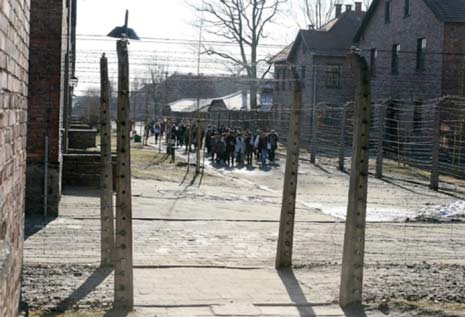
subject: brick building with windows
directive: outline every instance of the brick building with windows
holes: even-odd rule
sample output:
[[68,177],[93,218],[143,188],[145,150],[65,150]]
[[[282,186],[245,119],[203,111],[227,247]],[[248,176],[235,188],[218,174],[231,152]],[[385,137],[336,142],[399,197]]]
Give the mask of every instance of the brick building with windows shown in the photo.
[[447,95],[465,95],[465,0],[374,0],[363,21],[354,39],[369,63],[372,79],[372,91],[373,99],[401,99],[415,101],[420,101]]
[[24,207],[26,160],[26,132],[28,83],[29,27],[30,1],[18,0],[5,0],[0,2],[0,317],[17,317],[21,290],[21,273],[24,233]]
[[314,104],[322,102],[337,104],[342,104],[353,99],[353,78],[350,63],[347,57],[352,46],[352,39],[360,26],[365,13],[362,9],[362,2],[356,2],[354,11],[351,5],[346,5],[346,9],[342,13],[342,5],[336,4],[335,17],[319,29],[300,30],[293,44],[282,51],[272,60],[274,64],[274,77],[275,81],[274,96],[275,110],[286,112],[291,108],[292,92],[292,75],[288,66],[295,66],[299,77],[303,85],[304,92],[303,96],[304,108],[312,108]]
[[[28,123],[27,154],[27,177],[26,212],[42,213],[46,207],[48,215],[57,215],[59,203],[61,196],[61,186],[65,131],[67,115],[71,93],[69,80],[72,75],[74,60],[73,29],[76,17],[76,0],[31,0],[30,29],[30,51]],[[44,184],[46,140],[48,140],[48,151],[47,188],[44,192]]]

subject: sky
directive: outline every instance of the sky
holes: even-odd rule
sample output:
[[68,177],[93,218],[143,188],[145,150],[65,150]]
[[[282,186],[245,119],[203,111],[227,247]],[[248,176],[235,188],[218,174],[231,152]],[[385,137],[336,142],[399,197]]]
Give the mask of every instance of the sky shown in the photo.
[[[97,88],[99,81],[99,58],[104,51],[109,59],[110,78],[116,79],[116,71],[115,40],[105,36],[116,26],[124,25],[125,10],[129,9],[129,27],[133,28],[142,39],[141,41],[131,41],[130,48],[131,78],[146,77],[148,67],[154,63],[163,64],[168,73],[179,72],[188,72],[197,73],[197,57],[199,34],[199,28],[193,25],[200,20],[194,11],[184,0],[78,0],[77,45],[77,75],[80,80],[76,94],[83,94],[90,88]],[[276,19],[276,23],[269,25],[267,30],[268,38],[263,39],[263,43],[272,45],[264,47],[260,53],[263,57],[275,54],[287,44],[293,41],[300,26],[304,25],[303,19],[296,23],[299,0],[289,0],[282,8],[282,12]],[[200,73],[227,73],[228,69],[224,65],[222,61],[205,55],[201,57]],[[202,40],[214,40],[203,32]],[[235,46],[223,44],[230,50],[236,50]],[[193,2],[201,2],[201,0],[189,0]]]

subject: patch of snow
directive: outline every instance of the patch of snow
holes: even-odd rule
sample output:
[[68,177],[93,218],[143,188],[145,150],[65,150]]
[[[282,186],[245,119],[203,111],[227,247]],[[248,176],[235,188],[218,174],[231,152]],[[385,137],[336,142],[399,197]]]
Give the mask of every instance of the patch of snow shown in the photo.
[[258,185],[257,188],[264,191],[272,193],[276,192],[274,190],[266,186],[260,185]]
[[[370,222],[382,222],[399,221],[403,221],[408,218],[412,219],[418,214],[410,210],[402,209],[398,209],[394,210],[393,208],[380,207],[379,205],[372,205],[368,204],[367,209],[367,215],[366,220]],[[316,209],[320,210],[322,213],[342,220],[346,219],[347,210],[347,206],[345,205],[326,203],[310,203],[302,202],[304,206],[309,208]]]
[[459,200],[446,205],[438,205],[426,207],[419,211],[419,215],[415,218],[418,220],[425,220],[448,221],[465,221],[465,200]]

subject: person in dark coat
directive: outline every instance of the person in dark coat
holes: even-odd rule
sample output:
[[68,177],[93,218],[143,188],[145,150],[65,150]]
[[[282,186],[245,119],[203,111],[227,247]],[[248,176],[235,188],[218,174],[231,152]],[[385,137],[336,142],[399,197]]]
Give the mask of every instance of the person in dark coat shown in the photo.
[[[154,132],[155,140],[155,144],[158,144],[158,141],[160,136],[161,130],[161,126],[159,122],[156,122],[154,125]],[[161,143],[161,140],[160,141]]]
[[263,167],[264,165],[265,167],[268,154],[268,140],[267,135],[263,132],[261,132],[260,136],[259,134],[258,145],[258,150],[260,154],[260,160]]
[[206,132],[205,135],[205,145],[207,152],[208,156],[211,152],[212,154],[212,142],[213,132],[211,128],[212,127],[208,127]]
[[223,134],[220,138],[218,144],[218,158],[220,158],[217,163],[226,162],[227,153],[226,148],[226,134]]
[[246,163],[248,166],[252,166],[253,164],[253,155],[254,149],[253,138],[249,130],[245,135],[244,144],[245,142],[245,155]]
[[184,122],[181,122],[181,123],[178,128],[177,133],[177,144],[180,148],[181,147],[185,144],[184,143],[186,128]]
[[234,166],[234,160],[235,142],[235,138],[233,134],[234,133],[228,132],[226,135],[225,141],[226,143],[226,164],[231,167]]
[[279,139],[277,133],[274,131],[276,130],[271,130],[270,134],[268,136],[269,152],[268,150],[269,157],[269,161],[272,163],[274,163],[275,157],[275,152],[278,146],[278,141]]

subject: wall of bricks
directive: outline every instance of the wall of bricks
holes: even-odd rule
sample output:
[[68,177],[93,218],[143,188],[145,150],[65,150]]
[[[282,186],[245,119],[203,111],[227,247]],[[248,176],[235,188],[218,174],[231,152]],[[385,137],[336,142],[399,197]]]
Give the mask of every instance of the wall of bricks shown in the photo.
[[26,162],[26,134],[28,81],[29,29],[30,0],[0,0],[0,317],[16,317],[20,298],[20,289],[23,243],[24,211],[24,197]]
[[29,73],[29,109],[30,117],[28,121],[27,162],[27,178],[26,213],[43,212],[44,202],[44,190],[43,186],[44,172],[45,138],[48,137],[49,148],[48,157],[48,186],[47,190],[48,202],[48,215],[58,215],[58,206],[61,195],[63,112],[65,88],[65,76],[64,69],[66,52],[69,46],[67,17],[69,5],[69,0],[31,0],[30,68]]
[[[398,99],[407,99],[420,101],[438,97],[442,95],[441,84],[443,65],[442,55],[435,53],[443,51],[444,31],[444,24],[439,21],[423,0],[410,0],[411,12],[409,16],[404,16],[404,1],[392,1],[391,23],[385,23],[385,0],[382,0],[379,4],[359,44],[368,63],[370,63],[370,49],[378,49],[378,54],[376,64],[376,73],[372,80],[372,99],[376,100],[389,98]],[[420,71],[416,70],[416,59],[417,41],[421,38],[425,38],[427,42],[425,65],[425,69]],[[398,74],[391,74],[392,48],[394,44],[400,44],[399,69]]]
[[443,85],[442,83],[443,94],[448,95],[454,95],[465,96],[465,23],[446,23],[444,33],[444,51],[448,54],[444,54]]

